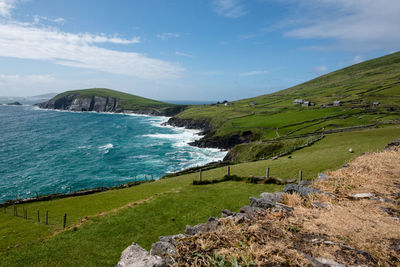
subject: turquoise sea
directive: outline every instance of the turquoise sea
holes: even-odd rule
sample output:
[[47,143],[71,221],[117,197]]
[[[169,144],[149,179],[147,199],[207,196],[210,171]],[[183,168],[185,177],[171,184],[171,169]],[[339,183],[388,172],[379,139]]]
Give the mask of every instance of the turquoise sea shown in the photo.
[[190,146],[186,143],[200,138],[195,131],[178,128],[160,126],[169,118],[148,116],[96,113],[79,113],[43,110],[30,106],[0,106],[0,202],[17,198],[26,198],[41,194],[75,191],[80,189],[114,185],[134,180],[155,179],[169,173],[223,159],[226,152],[215,149],[204,149]]

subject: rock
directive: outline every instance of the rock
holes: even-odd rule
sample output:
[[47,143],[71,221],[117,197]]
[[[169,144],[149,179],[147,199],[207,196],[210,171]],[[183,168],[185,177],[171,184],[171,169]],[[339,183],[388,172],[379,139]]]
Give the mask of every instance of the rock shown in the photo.
[[355,194],[350,197],[355,200],[370,198],[373,198],[374,196],[374,194],[370,193],[358,193],[360,194]]
[[315,181],[322,180],[329,180],[330,178],[327,174],[323,173],[320,173]]
[[13,106],[18,106],[22,105],[20,102],[16,101],[17,102],[9,103],[6,105]]
[[185,235],[181,234],[176,234],[178,235],[167,236],[163,236],[159,237],[159,241],[172,243],[173,244],[175,245],[176,243],[175,239],[181,239],[186,237]]
[[346,265],[344,265],[333,260],[322,258],[318,258],[316,259],[322,266],[333,267],[346,267]]
[[352,148],[350,148],[349,151],[351,153],[353,153],[354,152]]
[[271,201],[264,198],[260,198],[250,197],[250,206],[253,207],[262,209],[266,209],[270,208],[275,207],[275,203]]
[[194,235],[198,233],[206,232],[211,231],[217,229],[220,224],[220,223],[216,218],[212,217],[210,217],[207,223],[200,224],[193,226],[187,225],[186,228],[185,233],[188,235]]
[[298,193],[300,196],[305,197],[311,194],[318,194],[322,193],[320,190],[305,186],[294,184],[287,184],[283,190],[284,193],[290,193],[290,194],[294,193]]
[[298,185],[307,186],[311,184],[311,181],[303,180],[302,180],[298,182]]
[[341,167],[345,168],[349,167],[349,164],[345,164]]
[[400,146],[400,139],[398,139],[390,143],[386,146],[385,150],[391,150],[398,146]]
[[240,213],[242,214],[246,214],[247,219],[248,218],[252,218],[252,216],[257,215],[255,214],[259,213],[263,211],[263,209],[255,207],[248,206],[244,206],[240,208]]
[[122,252],[120,260],[116,266],[117,267],[166,267],[168,266],[166,262],[159,257],[157,256],[150,255],[150,253],[145,250],[135,243],[131,243],[133,244],[127,248]]
[[278,156],[274,156],[273,158],[272,156],[272,160],[277,160],[278,158]]
[[319,208],[327,208],[327,205],[321,202],[313,202],[311,203],[314,207]]
[[278,202],[283,202],[283,197],[282,192],[273,192],[275,193],[263,192],[265,193],[261,193],[260,196],[262,198],[275,203]]
[[168,236],[164,236],[160,237],[158,242],[152,244],[152,247],[150,253],[153,256],[157,256],[162,258],[168,265],[172,265],[174,260],[170,257],[177,255],[176,244],[175,239],[180,238],[184,238],[185,236],[181,234],[177,234],[179,235]]
[[221,212],[221,217],[224,218],[231,216],[233,216],[237,214],[226,209],[223,209]]

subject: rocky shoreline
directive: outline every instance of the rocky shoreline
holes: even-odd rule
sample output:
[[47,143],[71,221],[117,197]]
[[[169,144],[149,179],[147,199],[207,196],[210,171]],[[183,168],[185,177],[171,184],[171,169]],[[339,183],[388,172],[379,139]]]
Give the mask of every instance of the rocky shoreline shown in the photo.
[[175,117],[171,117],[164,125],[168,125],[176,127],[183,127],[187,129],[195,129],[200,130],[202,135],[205,135],[200,139],[195,141],[188,144],[190,145],[202,148],[214,148],[228,150],[239,144],[245,143],[251,141],[253,134],[251,131],[243,132],[241,136],[237,134],[228,136],[214,136],[215,130],[211,125],[209,121],[205,120],[183,119]]

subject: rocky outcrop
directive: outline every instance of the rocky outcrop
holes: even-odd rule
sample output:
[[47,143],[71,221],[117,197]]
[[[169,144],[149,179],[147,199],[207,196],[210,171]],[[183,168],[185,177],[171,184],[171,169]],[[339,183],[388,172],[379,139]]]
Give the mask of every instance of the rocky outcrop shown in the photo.
[[230,149],[239,144],[245,143],[251,141],[253,134],[251,131],[243,132],[241,135],[237,134],[226,136],[214,136],[215,132],[209,121],[207,120],[183,119],[175,117],[171,117],[164,125],[170,125],[176,127],[184,127],[188,129],[196,129],[201,130],[204,135],[202,138],[193,142],[189,143],[190,145],[203,148],[209,148]]
[[[238,134],[226,136],[214,136],[211,132],[207,134],[204,137],[189,144],[195,146],[203,148],[213,148],[226,149],[230,149],[239,144],[250,142],[252,137],[252,134],[245,135],[247,134],[238,135]],[[229,160],[229,157],[227,157],[223,160]]]
[[119,107],[119,99],[117,98],[97,96],[89,97],[80,96],[79,94],[71,94],[58,98],[54,98],[46,102],[38,104],[39,108],[50,109],[64,110],[75,111],[85,111],[108,112],[121,112],[123,111],[121,107]]
[[22,105],[20,102],[16,101],[17,102],[9,103],[6,105],[13,106],[18,106]]
[[172,117],[163,125],[168,125],[176,127],[183,127],[187,129],[196,129],[201,130],[205,133],[211,131],[212,129],[211,125],[210,125],[209,121],[205,120],[184,119],[183,119],[176,117]]

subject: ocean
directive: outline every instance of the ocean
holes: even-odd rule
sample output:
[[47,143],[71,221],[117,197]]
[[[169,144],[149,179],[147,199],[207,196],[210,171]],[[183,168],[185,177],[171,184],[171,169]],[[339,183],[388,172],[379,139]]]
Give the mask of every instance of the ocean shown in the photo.
[[0,111],[0,202],[11,199],[32,197],[38,194],[62,193],[103,186],[110,186],[135,180],[157,179],[169,173],[223,159],[227,152],[216,149],[206,149],[189,146],[188,143],[200,138],[196,131],[160,125],[169,119],[164,117],[83,112],[66,112],[50,110],[42,110],[32,106],[6,106],[2,105]]

